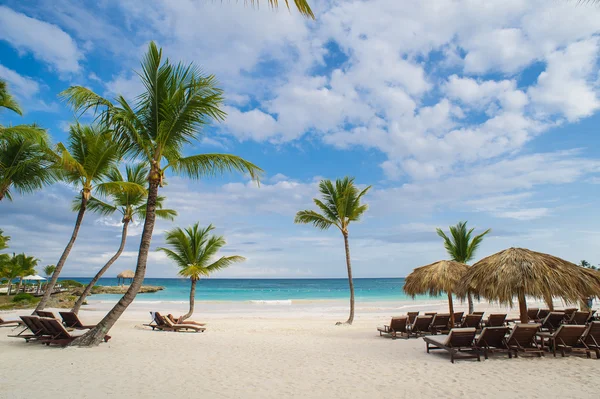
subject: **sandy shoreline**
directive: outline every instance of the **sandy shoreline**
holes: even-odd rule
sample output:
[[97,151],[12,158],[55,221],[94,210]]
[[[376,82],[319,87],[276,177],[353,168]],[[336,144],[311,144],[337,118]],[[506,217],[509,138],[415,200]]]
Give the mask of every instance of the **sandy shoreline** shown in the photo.
[[[566,358],[522,358],[510,360],[502,356],[479,362],[468,360],[451,364],[448,357],[441,354],[427,355],[422,339],[394,340],[379,337],[375,326],[387,323],[390,315],[400,313],[390,309],[367,311],[361,303],[354,326],[335,326],[334,322],[346,316],[347,308],[324,316],[307,308],[280,307],[270,312],[255,306],[253,313],[241,306],[226,314],[218,309],[208,312],[197,311],[193,319],[209,321],[208,331],[200,334],[154,332],[141,326],[148,321],[148,310],[157,305],[138,302],[129,309],[111,332],[113,340],[94,349],[49,348],[5,337],[12,331],[8,328],[0,328],[0,350],[2,363],[0,398],[17,398],[43,395],[50,398],[106,398],[184,396],[214,398],[267,398],[296,397],[324,398],[435,397],[439,398],[476,397],[497,398],[517,395],[528,398],[598,398],[597,385],[591,381],[600,366],[600,362],[573,356]],[[105,312],[99,309],[82,311],[81,318],[86,322],[98,321]],[[180,313],[186,309],[185,304],[169,304],[172,312]],[[16,317],[16,313],[1,312],[4,318]],[[490,305],[479,305],[480,310],[491,310]],[[425,304],[412,303],[423,310]],[[103,304],[90,304],[92,309]]]

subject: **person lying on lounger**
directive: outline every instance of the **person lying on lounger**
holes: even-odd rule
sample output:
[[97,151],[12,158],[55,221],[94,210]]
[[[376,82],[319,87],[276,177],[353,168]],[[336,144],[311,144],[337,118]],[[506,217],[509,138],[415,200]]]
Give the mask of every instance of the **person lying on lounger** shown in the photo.
[[175,318],[172,314],[168,314],[167,316],[171,321],[172,322],[176,324],[188,324],[201,326],[205,326],[206,324],[207,323],[202,323],[186,319],[187,320],[183,320],[183,316],[179,317],[180,318]]

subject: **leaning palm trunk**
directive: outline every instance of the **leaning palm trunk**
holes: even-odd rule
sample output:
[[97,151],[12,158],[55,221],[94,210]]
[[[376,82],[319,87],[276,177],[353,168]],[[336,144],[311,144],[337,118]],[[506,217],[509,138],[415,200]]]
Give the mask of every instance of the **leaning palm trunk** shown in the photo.
[[89,197],[89,193],[82,192],[81,205],[77,217],[74,229],[70,240],[64,250],[57,264],[51,279],[46,286],[44,294],[35,310],[36,311],[43,310],[46,306],[62,269],[75,242],[83,219]]
[[115,254],[98,272],[86,287],[81,295],[76,302],[71,312],[78,313],[86,298],[91,293],[92,289],[99,280],[103,275],[120,256],[124,249],[126,241],[127,236],[127,232],[129,221],[128,219],[124,219],[123,224],[122,234],[120,246],[118,250]]
[[182,316],[181,320],[185,320],[192,316],[194,312],[195,298],[196,286],[197,280],[194,278],[192,278],[191,281],[190,297],[189,304],[189,309],[188,313],[183,316]]
[[[86,346],[95,346],[99,345],[115,323],[135,298],[144,280],[149,250],[156,217],[156,205],[158,193],[159,179],[155,178],[150,180],[149,186],[145,221],[140,244],[137,264],[133,280],[125,294],[107,315],[89,332],[73,341],[71,345]],[[158,176],[160,172],[154,171],[152,173]]]
[[344,238],[346,258],[348,276],[350,293],[350,314],[346,324],[353,324],[355,302],[353,281],[352,274],[349,245],[348,238],[348,234],[344,232]]

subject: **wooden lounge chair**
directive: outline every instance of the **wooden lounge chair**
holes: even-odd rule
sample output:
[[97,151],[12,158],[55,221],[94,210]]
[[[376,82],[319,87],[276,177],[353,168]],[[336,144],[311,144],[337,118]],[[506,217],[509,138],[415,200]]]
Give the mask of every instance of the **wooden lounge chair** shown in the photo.
[[455,325],[452,327],[458,327],[461,325],[464,312],[455,312],[454,315],[454,321]]
[[23,325],[23,322],[20,320],[5,320],[0,317],[0,327],[18,327]]
[[[9,335],[9,337],[14,338],[19,338],[24,339],[27,343],[31,340],[39,340],[43,338],[47,338],[52,336],[52,334],[46,330],[45,326],[42,325],[37,316],[21,316],[22,322],[27,327],[19,333],[15,335]],[[26,333],[29,331],[31,333]]]
[[542,345],[542,349],[546,345],[556,358],[556,352],[559,349],[563,358],[565,355],[565,351],[583,351],[589,359],[591,357],[590,350],[581,340],[582,336],[586,330],[586,326],[582,325],[562,325],[553,333],[539,333],[538,336]]
[[408,337],[412,336],[416,337],[427,334],[432,321],[434,316],[426,315],[420,315],[416,317],[414,322],[409,326],[408,331]]
[[568,322],[568,324],[579,325],[584,325],[587,323],[591,313],[586,311],[577,311],[572,314],[571,318]]
[[473,344],[476,333],[476,328],[457,328],[450,330],[449,335],[443,335],[436,337],[422,337],[426,344],[427,353],[430,353],[430,350],[442,349],[448,351],[450,354],[451,362],[454,363],[455,358],[458,359],[475,358],[480,362],[480,354]]
[[486,313],[484,312],[473,312],[472,314],[476,315],[480,315],[482,316]]
[[436,312],[425,312],[424,314],[427,316],[434,316],[438,313]]
[[[89,330],[77,330],[69,332],[58,319],[44,318],[39,318],[40,322],[45,326],[46,330],[53,334],[51,338],[45,338],[41,339],[41,342],[49,346],[52,345],[66,346],[74,340],[79,337],[85,334]],[[109,335],[105,335],[104,340],[106,342],[111,338]]]
[[395,340],[400,334],[400,337],[407,334],[407,326],[408,316],[400,316],[398,317],[393,317],[390,322],[390,326],[386,325],[377,328],[381,337],[383,334],[390,335]]
[[600,359],[600,321],[592,321],[589,325],[585,331],[581,339],[581,344],[590,350],[593,350],[596,354],[596,359]]
[[448,331],[450,329],[449,326],[451,315],[448,313],[439,313],[434,316],[432,321],[430,325],[430,332],[433,334],[437,334],[440,332]]
[[551,311],[548,309],[539,309],[537,316],[536,322],[539,322],[545,319]]
[[563,312],[550,312],[541,322],[541,330],[552,332],[559,328],[563,320],[564,316]]
[[72,312],[59,312],[65,326],[69,328],[82,329],[92,329],[97,325],[84,325],[78,317],[78,315]]
[[509,336],[506,340],[506,345],[514,354],[517,358],[519,352],[526,353],[532,353],[536,354],[540,357],[544,355],[543,351],[537,343],[535,337],[540,328],[540,324],[515,324],[514,328]]
[[415,319],[419,314],[418,310],[417,312],[407,312],[408,319],[408,323],[411,324],[413,323]]
[[494,326],[492,327],[484,327],[480,335],[475,339],[475,348],[484,354],[484,358],[488,360],[488,354],[496,352],[506,352],[509,358],[512,358],[512,354],[506,344],[506,336],[509,331],[509,328],[505,326]]
[[51,318],[55,319],[57,318],[52,311],[35,311],[35,312],[39,317],[46,318]]
[[578,311],[578,309],[576,308],[568,308],[563,310],[565,315],[564,320],[565,322],[569,322],[571,319],[574,313]]
[[527,315],[530,321],[534,321],[538,320],[538,318],[539,308],[529,308],[527,311]]
[[462,323],[461,326],[463,328],[479,328],[483,314],[467,314],[464,318]]
[[487,320],[485,321],[484,326],[487,327],[501,327],[505,325],[507,314],[490,314]]
[[204,332],[206,328],[190,324],[176,324],[166,317],[162,316],[159,312],[154,312],[154,319],[155,325],[146,325],[152,327],[153,330],[156,329],[163,331],[183,331],[190,330],[196,332]]

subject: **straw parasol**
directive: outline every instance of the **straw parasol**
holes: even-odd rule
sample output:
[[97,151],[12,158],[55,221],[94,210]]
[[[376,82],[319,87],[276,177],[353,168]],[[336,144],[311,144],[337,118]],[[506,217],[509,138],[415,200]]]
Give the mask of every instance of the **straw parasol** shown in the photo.
[[442,292],[447,293],[449,305],[449,312],[451,316],[451,322],[454,326],[454,312],[452,294],[456,291],[456,287],[470,267],[468,265],[454,261],[442,260],[431,264],[414,269],[412,273],[405,278],[404,291],[413,297],[420,294],[428,294],[431,296],[440,296]]
[[559,297],[568,302],[577,302],[589,296],[598,296],[600,292],[600,274],[554,256],[521,248],[509,248],[481,260],[469,268],[462,281],[457,288],[457,292],[462,293],[471,290],[488,299],[513,306],[513,297],[518,297],[521,322],[528,322],[526,296],[530,296],[537,299],[546,300],[553,297]]
[[118,285],[120,281],[122,285],[123,284],[124,284],[126,279],[128,279],[132,280],[134,277],[134,271],[130,270],[125,270],[117,275],[118,281]]

